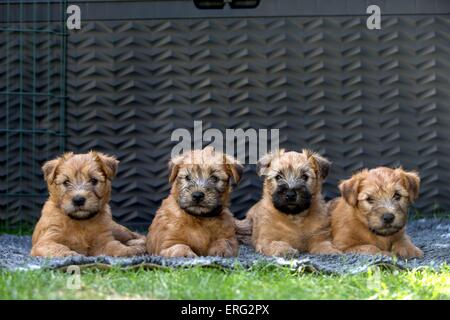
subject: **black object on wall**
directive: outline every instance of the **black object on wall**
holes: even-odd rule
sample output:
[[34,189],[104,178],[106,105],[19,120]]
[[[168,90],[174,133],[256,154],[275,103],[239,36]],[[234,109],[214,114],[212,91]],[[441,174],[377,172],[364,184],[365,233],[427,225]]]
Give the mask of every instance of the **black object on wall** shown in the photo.
[[[326,155],[334,164],[325,185],[327,199],[337,195],[337,182],[359,169],[381,165],[398,166],[418,170],[422,177],[421,197],[415,207],[424,213],[450,209],[450,130],[450,1],[371,1],[382,9],[381,30],[369,30],[366,26],[367,1],[262,1],[256,9],[198,10],[192,1],[80,1],[83,28],[79,31],[70,31],[68,36],[66,149],[80,152],[96,149],[117,155],[121,162],[118,176],[114,183],[112,207],[114,215],[119,221],[131,226],[146,226],[169,189],[167,164],[174,142],[169,141],[172,131],[178,128],[192,129],[194,120],[202,120],[204,128],[280,129],[280,145],[288,149],[311,148]],[[246,167],[244,178],[234,193],[232,206],[235,213],[241,216],[260,195],[261,183],[252,165]],[[26,220],[36,219],[39,213],[25,208]],[[0,162],[4,176],[4,142],[0,142]],[[0,72],[0,83],[5,82],[4,73]],[[0,42],[3,47],[6,40],[2,35]],[[9,214],[1,212],[0,217],[5,218]],[[1,124],[6,120],[0,112]],[[54,148],[52,157],[60,151]]]

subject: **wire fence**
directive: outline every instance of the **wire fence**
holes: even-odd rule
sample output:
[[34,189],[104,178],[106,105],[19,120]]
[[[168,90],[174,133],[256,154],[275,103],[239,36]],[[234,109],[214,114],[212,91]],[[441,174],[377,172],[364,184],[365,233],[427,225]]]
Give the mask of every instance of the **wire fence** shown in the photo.
[[67,1],[9,0],[0,2],[0,180],[0,222],[7,224],[14,224],[25,221],[32,222],[39,214],[42,203],[47,194],[40,169],[44,161],[65,150],[66,78],[67,31],[64,26],[67,6]]

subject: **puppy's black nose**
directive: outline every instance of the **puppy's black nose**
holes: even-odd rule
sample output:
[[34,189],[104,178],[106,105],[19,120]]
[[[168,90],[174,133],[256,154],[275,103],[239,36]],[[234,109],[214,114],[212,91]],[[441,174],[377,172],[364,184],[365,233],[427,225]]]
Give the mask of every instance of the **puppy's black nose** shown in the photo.
[[86,198],[82,196],[79,195],[75,196],[72,200],[73,204],[76,206],[83,206],[85,204]]
[[384,213],[382,216],[383,221],[386,223],[390,223],[394,221],[395,217],[395,215],[391,213]]
[[195,202],[199,202],[204,199],[205,194],[202,192],[197,191],[192,193],[192,198]]
[[286,198],[288,201],[292,201],[296,199],[297,198],[297,194],[296,192],[292,190],[288,190],[286,193]]

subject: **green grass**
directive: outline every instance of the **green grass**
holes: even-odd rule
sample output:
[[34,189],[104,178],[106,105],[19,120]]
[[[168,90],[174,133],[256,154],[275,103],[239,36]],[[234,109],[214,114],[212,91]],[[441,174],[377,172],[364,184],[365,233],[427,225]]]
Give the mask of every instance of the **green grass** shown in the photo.
[[157,270],[146,270],[142,269],[130,271],[116,270],[85,270],[81,272],[81,289],[67,289],[67,282],[72,283],[70,275],[62,271],[20,271],[12,272],[0,271],[0,299],[450,299],[450,267],[444,267],[439,271],[424,269],[412,271],[383,271],[373,270],[363,274],[342,276],[292,272],[285,268],[269,268],[259,267],[249,271],[243,270],[227,271],[195,267],[187,269]]

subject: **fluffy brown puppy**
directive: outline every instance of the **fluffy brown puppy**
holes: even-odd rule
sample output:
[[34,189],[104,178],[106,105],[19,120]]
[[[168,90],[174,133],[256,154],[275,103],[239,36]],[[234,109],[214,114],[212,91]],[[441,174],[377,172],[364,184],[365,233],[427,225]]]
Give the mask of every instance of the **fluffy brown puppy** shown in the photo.
[[243,168],[236,160],[227,155],[215,151],[210,146],[202,150],[195,150],[174,158],[169,162],[170,172],[169,180],[172,185],[170,195],[164,200],[155,217],[149,229],[149,233],[147,237],[147,251],[152,254],[173,257],[218,256],[236,256],[238,252],[238,243],[236,239],[234,221],[233,216],[229,209],[229,202],[232,180],[236,183],[240,180]]
[[91,256],[101,255],[120,256],[130,256],[145,253],[145,238],[118,224],[113,221],[109,204],[111,189],[111,181],[116,174],[118,162],[115,158],[96,152],[91,152],[84,154],[67,153],[60,157],[45,163],[43,167],[44,176],[48,186],[49,198],[42,209],[42,213],[33,233],[31,256],[57,257],[81,254]]
[[321,192],[322,183],[328,174],[330,162],[321,156],[309,150],[304,150],[300,153],[295,152],[280,151],[265,156],[258,162],[258,174],[264,177],[263,198],[249,210],[245,220],[236,222],[242,242],[246,242],[245,235],[251,233],[251,241],[256,250],[263,254],[271,256],[287,256],[294,255],[300,252],[307,252],[315,254],[330,254],[341,253],[331,244],[330,231],[330,221]]
[[330,210],[332,218],[332,235],[335,246],[345,252],[372,254],[382,253],[388,255],[393,254],[403,258],[423,257],[422,251],[413,244],[405,232],[405,226],[407,221],[408,207],[418,196],[419,192],[420,178],[415,172],[407,172],[400,168],[394,169],[382,167],[369,170],[364,170],[354,175],[340,184],[341,197],[334,200],[330,205]]

